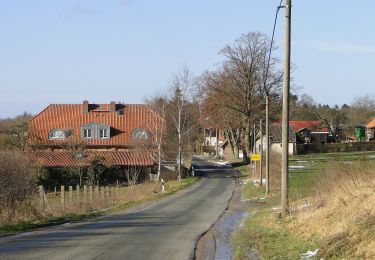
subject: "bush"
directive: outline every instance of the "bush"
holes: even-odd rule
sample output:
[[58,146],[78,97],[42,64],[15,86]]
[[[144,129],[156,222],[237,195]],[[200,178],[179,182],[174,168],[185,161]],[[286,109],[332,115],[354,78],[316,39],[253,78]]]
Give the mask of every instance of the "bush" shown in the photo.
[[5,217],[7,222],[8,222],[19,212],[26,207],[31,205],[31,199],[36,191],[36,178],[30,163],[25,156],[20,153],[7,151],[0,151],[0,212],[1,216]]

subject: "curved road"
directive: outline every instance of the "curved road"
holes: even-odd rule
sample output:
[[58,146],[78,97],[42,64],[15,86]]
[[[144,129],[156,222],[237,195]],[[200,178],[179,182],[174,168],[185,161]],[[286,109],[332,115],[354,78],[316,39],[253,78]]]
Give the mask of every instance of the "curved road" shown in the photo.
[[0,238],[0,259],[193,259],[195,244],[200,235],[209,229],[212,225],[224,211],[226,207],[234,189],[234,178],[233,171],[224,166],[219,166],[202,161],[194,161],[197,172],[205,176],[198,183],[166,198],[120,213],[99,218],[95,220],[81,223],[60,225],[55,227],[45,228],[21,234]]

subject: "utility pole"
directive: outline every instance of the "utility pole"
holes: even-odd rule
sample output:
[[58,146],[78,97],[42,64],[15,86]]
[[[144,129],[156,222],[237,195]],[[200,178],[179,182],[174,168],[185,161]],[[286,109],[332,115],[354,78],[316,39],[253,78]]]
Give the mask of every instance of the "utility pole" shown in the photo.
[[269,96],[267,93],[266,98],[266,120],[265,124],[266,136],[266,159],[266,170],[266,197],[269,193],[269,185],[270,187],[269,180],[269,158],[269,150],[270,146],[269,141]]
[[[254,124],[253,127],[253,143],[254,141],[253,146],[253,154],[256,154],[256,124]],[[257,165],[256,161],[252,161],[254,162],[254,177],[257,172],[257,168],[256,165]]]
[[219,154],[218,146],[219,138],[219,133],[220,133],[217,127],[216,128],[216,158],[218,158]]
[[291,49],[291,8],[292,0],[286,0],[285,25],[285,50],[284,69],[283,92],[282,122],[282,173],[281,188],[282,192],[281,197],[281,213],[282,217],[286,217],[288,210],[288,153],[289,131],[289,103],[290,81],[290,71]]
[[263,84],[263,89],[265,93],[266,103],[266,121],[265,125],[266,135],[266,185],[266,197],[269,193],[270,189],[269,190],[270,185],[269,174],[269,164],[270,160],[269,151],[270,146],[269,129],[269,98],[270,92],[268,88],[267,87],[267,81],[270,64],[272,49],[273,51],[273,45],[276,27],[279,12],[281,8],[284,8],[284,6],[281,6],[283,0],[280,0],[280,4],[277,7],[276,12],[273,29],[272,35],[269,52],[268,55],[268,59],[265,63],[265,75]]
[[263,163],[262,165],[263,161],[263,131],[262,126],[263,122],[261,118],[260,121],[260,131],[259,129],[260,135],[260,169],[259,167],[260,171],[260,186],[264,185],[263,184]]

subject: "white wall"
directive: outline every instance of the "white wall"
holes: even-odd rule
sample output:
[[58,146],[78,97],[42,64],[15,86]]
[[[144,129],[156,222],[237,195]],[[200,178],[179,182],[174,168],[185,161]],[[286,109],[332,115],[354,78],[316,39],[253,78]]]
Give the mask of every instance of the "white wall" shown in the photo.
[[[273,143],[272,145],[271,143],[270,150],[274,152],[279,153],[281,154],[282,152],[282,147],[281,143]],[[289,143],[288,150],[289,155],[294,155],[296,150],[296,144],[294,143]]]

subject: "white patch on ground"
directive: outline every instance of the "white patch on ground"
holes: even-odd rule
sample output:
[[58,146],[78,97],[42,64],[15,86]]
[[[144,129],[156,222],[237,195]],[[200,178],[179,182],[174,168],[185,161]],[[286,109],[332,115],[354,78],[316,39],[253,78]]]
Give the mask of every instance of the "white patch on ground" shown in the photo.
[[375,155],[372,155],[368,156],[368,158],[373,159],[375,159]]
[[298,163],[307,163],[308,165],[309,161],[295,161]]
[[316,251],[307,251],[307,252],[302,254],[301,257],[301,259],[308,259],[312,258],[316,256],[319,250],[319,249],[314,250]]
[[[260,185],[260,179],[253,179],[252,182],[256,185],[258,185],[256,186]],[[266,179],[262,179],[262,184],[266,184],[267,182],[267,180]]]
[[293,170],[297,170],[304,169],[308,166],[300,165],[293,165],[289,166],[289,169]]
[[354,163],[351,161],[345,161],[344,164],[351,165]]

